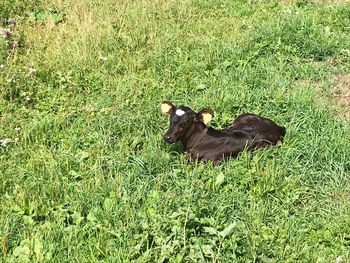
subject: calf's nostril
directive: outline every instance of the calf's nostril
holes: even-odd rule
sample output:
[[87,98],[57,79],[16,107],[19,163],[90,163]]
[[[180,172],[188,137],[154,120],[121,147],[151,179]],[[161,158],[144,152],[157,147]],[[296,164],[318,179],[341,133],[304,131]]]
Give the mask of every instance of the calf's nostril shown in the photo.
[[171,140],[171,137],[167,135],[164,135],[164,140],[168,142],[169,141]]

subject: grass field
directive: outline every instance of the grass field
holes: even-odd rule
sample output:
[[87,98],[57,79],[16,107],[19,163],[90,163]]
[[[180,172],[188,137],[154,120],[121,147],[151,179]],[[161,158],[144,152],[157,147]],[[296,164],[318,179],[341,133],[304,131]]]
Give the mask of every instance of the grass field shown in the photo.
[[[339,84],[339,79],[350,72],[350,3],[346,1],[323,1],[201,0],[150,0],[136,1],[50,0],[46,1],[26,0],[20,1],[2,0],[0,4],[0,25],[4,37],[0,37],[0,155],[0,262],[327,262],[350,262],[350,130],[345,108],[330,91]],[[240,113],[251,112],[270,118],[288,129],[284,143],[264,151],[246,152],[220,166],[186,163],[181,145],[164,143],[162,136],[168,127],[168,117],[160,113],[161,100],[170,100],[176,105],[187,105],[197,111],[203,108],[212,108],[216,114],[210,126],[217,128],[228,127]],[[349,90],[350,82],[342,82],[344,90]]]

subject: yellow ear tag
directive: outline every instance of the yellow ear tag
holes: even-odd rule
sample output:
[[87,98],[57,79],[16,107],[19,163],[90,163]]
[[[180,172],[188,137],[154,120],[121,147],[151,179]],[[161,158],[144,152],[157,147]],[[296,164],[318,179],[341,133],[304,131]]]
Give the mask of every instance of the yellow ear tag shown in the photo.
[[211,120],[212,119],[212,115],[209,113],[202,113],[202,117],[203,121],[204,124],[208,124]]
[[168,114],[168,113],[172,107],[171,105],[170,107],[170,105],[166,103],[162,103],[161,107],[162,113],[167,114]]

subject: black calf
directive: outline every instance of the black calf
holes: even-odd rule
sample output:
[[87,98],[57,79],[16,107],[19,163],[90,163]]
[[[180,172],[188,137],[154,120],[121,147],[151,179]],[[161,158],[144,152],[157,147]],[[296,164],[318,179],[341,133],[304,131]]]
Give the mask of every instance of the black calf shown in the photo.
[[269,119],[263,118],[257,115],[247,113],[241,115],[236,119],[231,127],[223,130],[216,130],[205,125],[212,119],[213,113],[212,109],[204,109],[197,113],[187,107],[183,106],[176,108],[171,102],[162,101],[162,112],[166,114],[170,115],[170,125],[168,130],[164,135],[164,140],[169,143],[173,143],[180,140],[183,144],[187,151],[187,156],[193,159],[208,161],[213,161],[216,165],[229,157],[235,157],[246,148],[249,150],[259,148],[263,148],[269,145],[275,145],[279,140],[282,141],[285,134],[285,128],[279,126]]

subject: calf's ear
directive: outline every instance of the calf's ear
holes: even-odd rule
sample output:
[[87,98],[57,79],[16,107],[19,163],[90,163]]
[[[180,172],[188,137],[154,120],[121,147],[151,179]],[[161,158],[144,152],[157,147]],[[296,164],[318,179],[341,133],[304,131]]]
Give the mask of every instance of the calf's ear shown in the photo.
[[213,110],[209,109],[204,109],[202,110],[198,113],[201,121],[205,124],[208,124],[210,122],[214,115]]
[[175,107],[174,106],[171,102],[167,101],[163,101],[161,104],[161,109],[163,114],[170,114],[171,112]]

